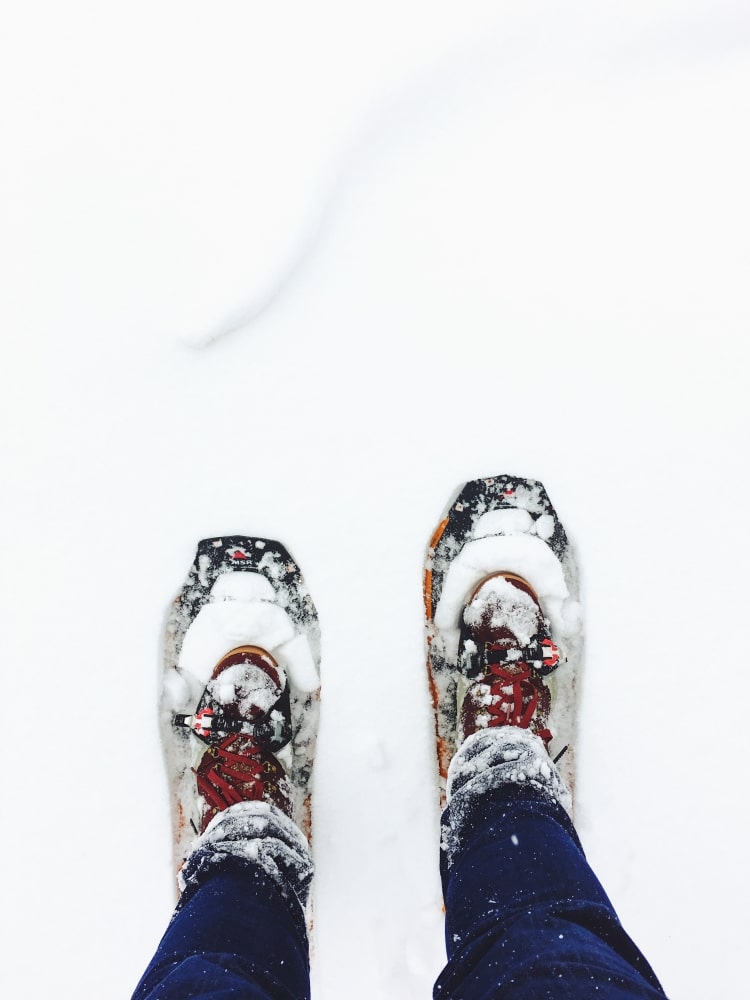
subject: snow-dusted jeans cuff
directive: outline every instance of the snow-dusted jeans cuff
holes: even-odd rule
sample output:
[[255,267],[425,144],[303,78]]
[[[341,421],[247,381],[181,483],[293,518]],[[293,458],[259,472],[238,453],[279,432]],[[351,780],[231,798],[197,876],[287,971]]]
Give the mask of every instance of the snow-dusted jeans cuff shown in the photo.
[[237,866],[259,869],[273,881],[289,904],[305,911],[313,875],[313,864],[306,838],[297,825],[272,803],[254,802],[240,802],[217,814],[200,837],[195,841],[178,877],[179,886],[182,893],[179,906],[183,906],[196,890],[213,872]]
[[449,868],[462,844],[464,834],[479,801],[490,792],[502,786],[510,786],[550,798],[570,814],[572,809],[572,798],[556,766],[549,756],[541,739],[528,730],[507,726],[499,726],[476,731],[465,740],[453,758],[448,771],[447,790],[448,807],[445,812],[442,827],[442,845]]

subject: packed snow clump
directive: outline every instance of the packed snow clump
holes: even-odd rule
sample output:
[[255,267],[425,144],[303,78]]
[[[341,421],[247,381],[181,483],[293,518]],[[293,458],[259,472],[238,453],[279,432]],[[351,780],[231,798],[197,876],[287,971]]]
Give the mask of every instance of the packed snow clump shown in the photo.
[[255,645],[269,652],[289,678],[294,688],[301,692],[315,691],[320,683],[314,656],[306,635],[300,632],[285,608],[276,603],[277,595],[269,581],[262,574],[247,572],[234,572],[220,575],[213,585],[209,602],[202,607],[186,632],[179,657],[179,671],[196,679],[196,693],[209,683],[210,672],[224,654],[241,645]]
[[[236,704],[240,717],[248,718],[257,713],[267,713],[278,700],[280,690],[271,676],[257,664],[249,663],[240,663],[228,667],[215,679],[208,682],[207,689],[209,694],[218,704],[225,705]],[[282,691],[284,686],[283,674],[279,672]]]
[[537,632],[540,612],[537,605],[529,594],[515,586],[508,580],[501,576],[494,576],[484,582],[464,610],[463,618],[466,625],[477,627],[482,624],[489,625],[494,629],[507,628],[514,634],[522,646],[527,645]]

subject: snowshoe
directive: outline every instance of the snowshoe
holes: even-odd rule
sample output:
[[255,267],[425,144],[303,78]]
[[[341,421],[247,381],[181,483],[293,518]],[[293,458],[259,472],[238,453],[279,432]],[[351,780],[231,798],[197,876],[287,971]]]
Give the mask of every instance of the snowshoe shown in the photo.
[[294,819],[309,839],[311,832],[310,785],[318,723],[320,636],[317,614],[296,562],[278,541],[240,535],[202,540],[182,591],[175,600],[167,625],[161,713],[161,726],[171,793],[176,868],[182,865],[193,839],[204,830],[215,813],[241,800],[262,799],[273,803]]
[[578,571],[564,530],[541,482],[510,476],[501,476],[467,482],[449,505],[430,542],[425,563],[424,584],[428,676],[435,716],[441,803],[445,806],[445,785],[450,761],[464,738],[481,728],[507,724],[539,734],[572,792],[575,774],[576,681],[582,654],[582,625],[578,591]]

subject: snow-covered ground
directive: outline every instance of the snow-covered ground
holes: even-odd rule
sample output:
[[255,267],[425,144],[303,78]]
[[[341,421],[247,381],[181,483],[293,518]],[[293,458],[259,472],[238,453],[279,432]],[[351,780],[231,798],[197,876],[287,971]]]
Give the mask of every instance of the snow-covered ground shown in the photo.
[[6,8],[0,34],[3,498],[2,573],[4,707],[2,989],[15,997],[128,997],[157,943],[173,906],[168,804],[156,721],[162,623],[202,536],[234,532],[283,538],[303,568],[322,620],[324,689],[315,804],[315,1000],[427,997],[443,960],[433,751],[424,662],[419,574],[428,537],[451,491],[464,479],[507,472],[542,479],[572,538],[582,570],[587,633],[577,796],[577,821],[592,864],[671,995],[689,1000],[735,996],[746,976],[748,868],[746,766],[748,560],[748,412],[750,224],[750,12],[732,0],[437,4],[413,0],[285,5],[137,0],[126,5],[36,0]]

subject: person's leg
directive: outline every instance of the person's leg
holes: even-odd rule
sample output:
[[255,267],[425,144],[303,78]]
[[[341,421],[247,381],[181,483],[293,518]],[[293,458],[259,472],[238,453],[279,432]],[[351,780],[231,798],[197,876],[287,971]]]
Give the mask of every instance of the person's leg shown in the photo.
[[446,780],[446,806],[442,820],[441,864],[446,911],[447,966],[435,986],[435,997],[456,1000],[561,1000],[565,998],[652,998],[665,996],[650,967],[623,930],[611,904],[588,865],[569,817],[571,799],[562,776],[574,779],[576,690],[583,641],[576,563],[565,532],[541,482],[510,476],[498,476],[467,482],[449,504],[429,543],[424,576],[425,617],[430,684],[435,712],[439,772]]
[[212,1000],[239,995],[256,1000],[304,1000],[310,996],[308,948],[305,915],[305,906],[313,869],[305,838],[293,822],[272,804],[255,802],[236,805],[217,816],[197,843],[180,874],[184,890],[174,916],[152,960],[134,994],[132,1000],[179,1000],[199,997]]
[[469,737],[455,756],[449,775],[450,800],[442,819],[441,869],[446,909],[446,938],[448,962],[435,987],[435,998],[524,1000],[602,998],[663,998],[663,991],[648,963],[624,931],[607,896],[589,866],[565,808],[570,799],[539,737],[511,726],[482,730]]

